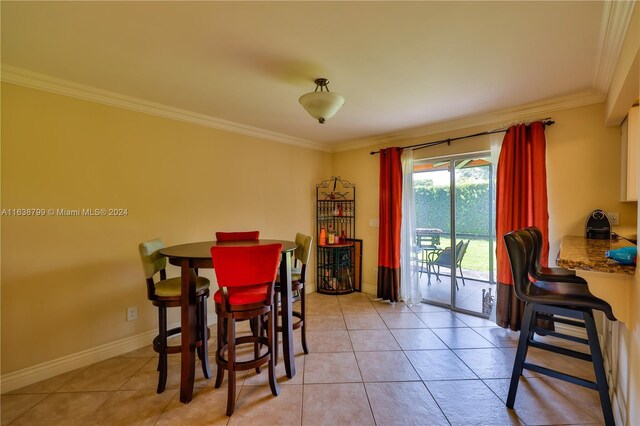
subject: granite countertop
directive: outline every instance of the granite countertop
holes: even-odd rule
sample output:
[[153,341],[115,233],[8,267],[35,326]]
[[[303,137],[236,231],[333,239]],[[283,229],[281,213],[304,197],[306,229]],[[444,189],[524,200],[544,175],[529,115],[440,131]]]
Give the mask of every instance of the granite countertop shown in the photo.
[[632,265],[623,265],[611,259],[605,257],[605,251],[634,245],[624,239],[614,240],[604,240],[590,239],[580,236],[564,236],[561,241],[560,250],[556,262],[558,266],[570,269],[575,269],[596,271],[610,273],[634,275],[636,267]]

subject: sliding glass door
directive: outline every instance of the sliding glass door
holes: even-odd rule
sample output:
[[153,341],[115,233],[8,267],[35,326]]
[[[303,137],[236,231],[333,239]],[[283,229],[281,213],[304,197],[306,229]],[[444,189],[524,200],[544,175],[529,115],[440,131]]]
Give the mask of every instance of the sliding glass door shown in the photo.
[[426,302],[449,307],[453,309],[486,317],[490,316],[495,295],[494,177],[488,156],[427,160],[417,163],[414,172],[414,186],[416,202],[417,238],[421,269],[420,280],[422,292]]

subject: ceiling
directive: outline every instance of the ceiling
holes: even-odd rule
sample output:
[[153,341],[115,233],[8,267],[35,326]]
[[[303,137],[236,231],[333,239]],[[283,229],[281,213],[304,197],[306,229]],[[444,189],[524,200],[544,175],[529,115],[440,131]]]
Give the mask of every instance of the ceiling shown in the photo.
[[[611,32],[610,3],[596,1],[510,2],[267,2],[1,2],[3,77],[21,71],[93,88],[100,93],[198,118],[209,125],[331,151],[348,142],[529,105],[589,93],[604,97],[618,53],[605,40]],[[319,76],[330,79],[329,89],[346,97],[346,103],[335,116],[322,125],[310,117],[298,103],[299,96],[316,88],[312,81]]]

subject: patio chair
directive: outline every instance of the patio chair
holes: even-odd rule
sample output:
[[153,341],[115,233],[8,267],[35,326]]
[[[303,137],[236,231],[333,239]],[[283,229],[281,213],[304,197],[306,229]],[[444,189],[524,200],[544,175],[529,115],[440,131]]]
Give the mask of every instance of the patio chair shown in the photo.
[[[431,273],[435,274],[437,281],[441,281],[439,276],[440,274],[440,267],[443,267],[451,269],[452,261],[451,257],[452,251],[451,247],[447,247],[441,250],[433,250],[427,253],[427,263],[428,285],[431,285]],[[455,265],[454,267],[459,269],[459,274],[463,282],[463,286],[466,285],[461,267],[461,263],[463,259],[470,241],[470,240],[465,241],[461,241],[455,245]],[[459,290],[458,280],[456,276],[456,289]]]

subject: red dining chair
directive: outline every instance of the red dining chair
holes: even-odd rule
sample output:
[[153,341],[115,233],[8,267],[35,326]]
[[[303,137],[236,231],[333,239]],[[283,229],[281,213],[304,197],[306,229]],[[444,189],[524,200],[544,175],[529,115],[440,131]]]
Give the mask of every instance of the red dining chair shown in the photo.
[[[273,352],[275,335],[274,318],[274,285],[281,256],[282,244],[271,244],[251,246],[211,246],[211,253],[219,289],[214,295],[217,318],[217,344],[216,357],[217,371],[215,387],[220,388],[224,377],[224,370],[229,371],[227,406],[227,417],[234,413],[236,390],[236,371],[256,369],[268,363],[269,385],[274,396],[278,395],[279,391],[275,376],[275,363]],[[236,320],[256,319],[257,326],[251,335],[236,337]],[[239,362],[236,357],[237,345],[254,344],[254,359]],[[267,318],[267,338],[261,336],[259,320],[265,314]],[[262,347],[266,347],[266,352],[260,354]]]
[[244,231],[242,232],[216,232],[216,241],[254,241],[259,239],[259,231]]
[[[159,333],[153,340],[153,350],[159,354],[158,368],[159,376],[157,388],[157,393],[162,393],[165,389],[167,378],[167,366],[168,362],[167,355],[181,352],[181,345],[167,345],[168,337],[182,333],[180,326],[167,330],[167,308],[181,307],[181,277],[167,278],[166,271],[167,259],[158,252],[165,246],[160,239],[153,239],[139,244],[139,250],[147,285],[147,295],[152,304],[158,307]],[[196,280],[197,318],[197,352],[202,364],[203,373],[206,378],[210,377],[208,360],[207,341],[209,337],[209,332],[207,324],[207,301],[210,283],[207,278],[198,276]],[[154,282],[154,277],[158,273],[161,279]]]

